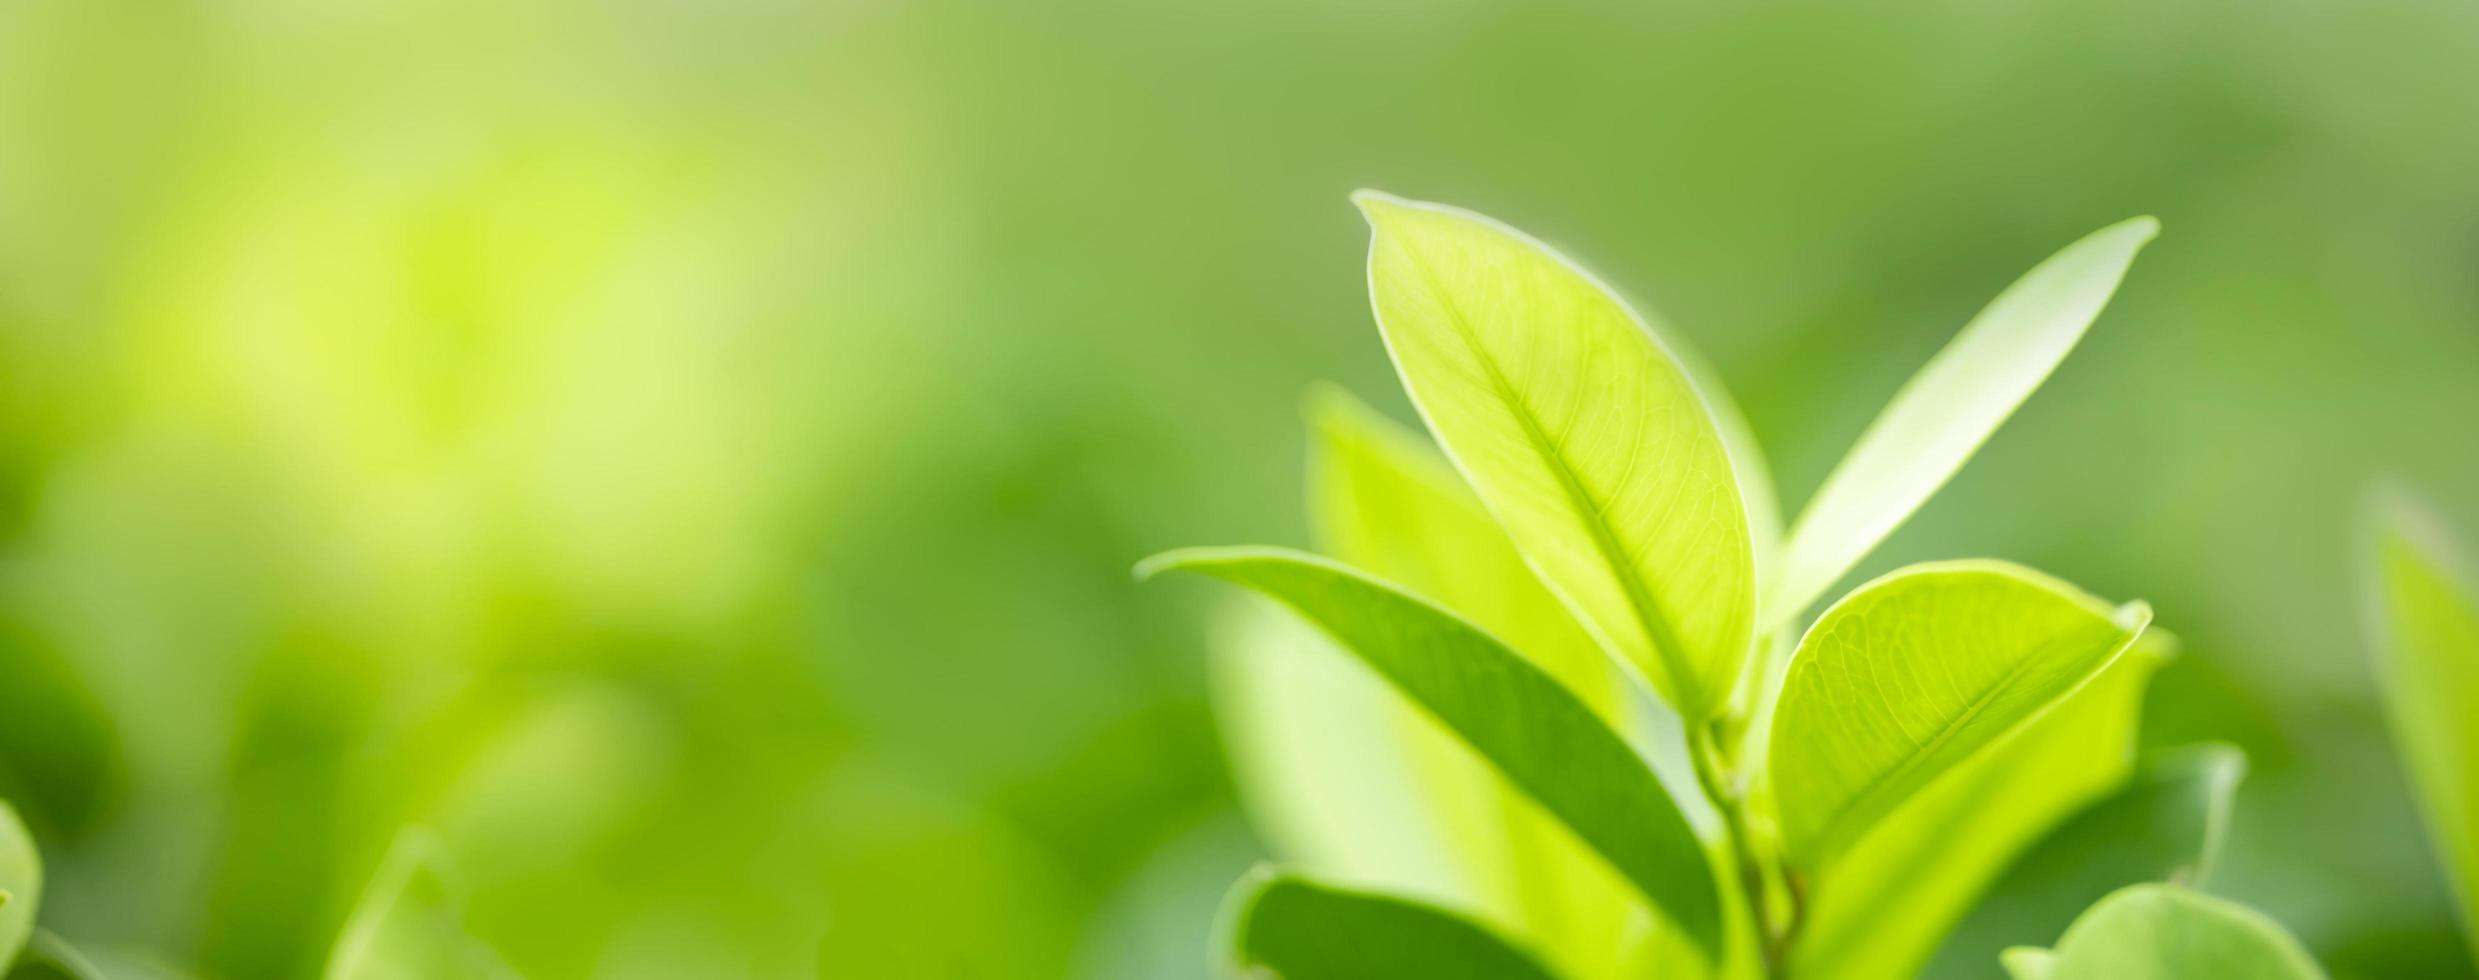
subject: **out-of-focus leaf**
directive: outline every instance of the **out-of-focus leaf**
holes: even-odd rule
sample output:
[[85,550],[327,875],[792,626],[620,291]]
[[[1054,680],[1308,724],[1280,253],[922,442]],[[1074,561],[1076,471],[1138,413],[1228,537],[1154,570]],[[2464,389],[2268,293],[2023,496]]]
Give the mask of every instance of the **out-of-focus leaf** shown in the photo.
[[1716,883],[1701,844],[1659,778],[1625,741],[1549,675],[1484,632],[1445,611],[1324,558],[1273,548],[1182,549],[1147,560],[1139,574],[1178,569],[1209,575],[1265,593],[1298,611],[1462,738],[1518,787],[1597,852],[1710,953],[1719,951],[1721,926]]
[[20,956],[6,974],[7,980],[116,980],[55,934],[38,928]]
[[2046,948],[2024,947],[2014,947],[2001,952],[1999,960],[2013,980],[2048,980],[2056,967],[2056,955]]
[[1988,960],[2010,947],[2041,942],[2062,932],[2080,911],[2116,889],[2139,882],[2158,881],[2200,887],[2224,832],[2233,795],[2245,769],[2245,754],[2230,745],[2202,745],[2171,751],[2149,761],[2126,786],[2083,810],[2013,863],[1961,925],[1949,936],[1925,976],[1962,978],[1986,976]]
[[1754,611],[1754,568],[1746,511],[1724,443],[1695,386],[1661,345],[1605,287],[1539,243],[1469,212],[1363,192],[1354,196],[1374,229],[1369,276],[1378,323],[1407,389],[1438,439],[1545,582],[1614,650],[1691,722],[1708,718],[1732,690],[1747,658]]
[[0,967],[11,963],[26,946],[32,933],[42,894],[43,874],[40,856],[30,835],[12,805],[0,800],[0,894],[7,896],[0,904]]
[[1891,813],[1839,859],[1814,873],[1807,923],[1794,953],[1794,973],[1807,976],[1913,976],[2010,861],[2074,812],[2123,784],[2132,771],[2143,698],[2149,679],[2174,650],[2174,638],[2165,630],[2149,629],[2124,656],[2084,688],[2016,734],[1961,764]]
[[2391,491],[2380,498],[2375,562],[2380,613],[2376,657],[2399,750],[2421,799],[2434,844],[2449,872],[2462,910],[2464,939],[2479,959],[2479,585],[2474,585],[2466,558],[2430,511],[2404,491]]
[[1278,858],[1337,883],[1471,909],[1484,903],[1484,890],[1451,845],[1449,828],[1428,802],[1419,771],[1400,736],[1420,723],[1434,724],[1321,631],[1254,595],[1236,597],[1218,617],[1213,633],[1212,665],[1215,712],[1249,822]]
[[466,933],[461,904],[444,873],[444,858],[435,839],[425,831],[410,829],[400,833],[367,890],[346,922],[325,973],[326,980],[508,980],[514,976],[492,951]]
[[[1627,692],[1612,662],[1526,567],[1506,536],[1444,458],[1421,438],[1336,389],[1324,389],[1312,399],[1311,509],[1322,548],[1336,559],[1429,598],[1469,619],[1548,672],[1615,728],[1630,723]],[[1387,702],[1359,708],[1361,714],[1399,719],[1391,737],[1402,756],[1396,767],[1414,772],[1424,812],[1446,835],[1447,858],[1473,887],[1459,904],[1532,945],[1573,980],[1616,976],[1631,937],[1641,932],[1641,908],[1626,882],[1428,715],[1400,708],[1401,696],[1373,685],[1352,685]],[[1324,767],[1332,746],[1319,746],[1302,764]],[[1321,811],[1352,805],[1347,798],[1327,797]],[[1391,844],[1367,840],[1361,846],[1385,850]]]
[[2149,610],[2138,603],[2117,611],[2069,586],[2018,566],[1976,561],[1926,564],[1901,570],[1857,590],[1825,614],[1794,653],[1770,751],[1770,778],[1780,810],[1786,852],[1796,867],[1812,870],[1831,861],[1890,811],[1956,765],[2013,732],[2080,688],[2118,658],[2149,621]]
[[2096,231],[2041,263],[1999,295],[1904,386],[1825,481],[1791,528],[1779,572],[1766,591],[1762,622],[1768,627],[1793,617],[1822,594],[1941,487],[2068,354],[2114,293],[2138,250],[2158,233],[2156,220],[2140,216]]
[[1327,887],[1301,877],[1262,869],[1235,885],[1226,914],[1229,937],[1223,945],[1233,965],[1250,976],[1264,970],[1283,980],[1557,980],[1555,975],[1526,953],[1481,926],[1434,907],[1399,898]]
[[2077,918],[2048,956],[2025,946],[2006,951],[2001,960],[2018,980],[2317,980],[2325,974],[2291,936],[2276,923],[2252,909],[2172,885],[2141,884],[2114,891]]

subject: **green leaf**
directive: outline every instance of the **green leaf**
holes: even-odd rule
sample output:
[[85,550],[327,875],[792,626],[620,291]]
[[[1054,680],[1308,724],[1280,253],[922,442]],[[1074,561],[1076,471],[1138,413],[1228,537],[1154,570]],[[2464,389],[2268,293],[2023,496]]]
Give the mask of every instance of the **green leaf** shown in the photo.
[[[1551,674],[1615,729],[1631,723],[1628,694],[1614,664],[1527,568],[1507,537],[1440,453],[1422,438],[1339,391],[1328,387],[1311,397],[1314,449],[1309,466],[1311,512],[1322,550],[1340,561],[1421,594],[1472,621]],[[1423,813],[1445,839],[1445,859],[1471,887],[1458,904],[1543,951],[1571,978],[1613,977],[1641,930],[1642,905],[1624,880],[1469,750],[1454,734],[1423,713],[1401,709],[1402,696],[1380,688],[1372,692],[1386,703],[1359,707],[1358,714],[1400,719],[1385,741],[1399,752],[1397,768],[1414,774]],[[1320,756],[1299,763],[1331,769]],[[1334,755],[1331,745],[1316,748],[1321,756]],[[1263,669],[1284,669],[1270,658]]]
[[1999,295],[1902,388],[1827,479],[1792,526],[1779,571],[1766,591],[1762,623],[1767,629],[1798,614],[1838,580],[1942,486],[2071,351],[2115,291],[2138,250],[2158,233],[2157,221],[2140,216],[2095,232],[2041,263]]
[[[2143,697],[2152,674],[2174,652],[2174,636],[2152,628],[2100,676],[2016,734],[1955,767],[1891,813],[1841,857],[1813,873],[1806,925],[1793,953],[1797,976],[1914,976],[2011,861],[2072,814],[2124,784],[2132,774]],[[1973,974],[1985,976],[1985,960]]]
[[1608,289],[1539,243],[1475,214],[1364,191],[1354,196],[1373,228],[1369,276],[1378,323],[1408,392],[1437,438],[1541,577],[1595,634],[1691,721],[1707,719],[1731,692],[1749,656],[1755,575],[1747,512],[1713,416],[1678,363]]
[[2462,911],[2464,939],[2479,960],[2479,710],[2479,588],[2465,556],[2426,507],[2404,491],[2392,490],[2379,496],[2375,552],[2378,619],[2376,659],[2396,742],[2420,798],[2434,845],[2450,874]]
[[1229,938],[1222,943],[1238,972],[1252,977],[1266,971],[1283,980],[1554,980],[1556,976],[1531,957],[1481,926],[1434,907],[1400,898],[1334,888],[1293,875],[1260,868],[1235,886],[1225,913]]
[[400,834],[347,922],[325,972],[326,980],[498,980],[514,976],[492,952],[466,933],[461,906],[445,876],[442,848],[429,833],[413,828]]
[[[1273,604],[1253,595],[1237,596],[1216,615],[1211,644],[1213,706],[1248,820],[1276,857],[1327,879],[1468,909],[1486,905],[1489,887],[1454,844],[1451,823],[1429,805],[1437,794],[1405,733],[1439,726],[1321,632]],[[1471,751],[1457,738],[1450,748],[1468,757]]]
[[2246,767],[2244,754],[2230,745],[2204,745],[2167,752],[2146,764],[2126,786],[2082,811],[2017,860],[1944,944],[1925,976],[1959,978],[1985,976],[1988,961],[2009,947],[2040,942],[2063,931],[2080,911],[2119,887],[2148,880],[2200,887],[2224,833],[2234,793]]
[[2048,957],[2019,948],[2005,952],[2003,961],[2019,980],[2317,980],[2325,974],[2281,926],[2249,908],[2171,885],[2144,884],[2122,889],[2102,899],[2073,923]]
[[108,975],[55,934],[38,928],[34,933],[23,954],[6,974],[7,980],[107,980]]
[[1267,594],[1301,613],[1462,738],[1517,787],[1549,811],[1711,953],[1719,951],[1721,926],[1717,890],[1703,847],[1655,774],[1625,741],[1549,675],[1484,632],[1443,610],[1327,559],[1280,549],[1185,549],[1156,556],[1139,567],[1142,576],[1175,569],[1209,575]]
[[43,887],[43,872],[39,853],[26,827],[10,804],[0,800],[0,894],[5,894],[6,900],[0,902],[0,968],[12,963],[27,944],[33,932]]
[[1814,869],[1838,855],[1889,812],[1942,774],[2040,716],[2113,663],[2149,621],[2149,610],[2138,603],[2117,611],[2071,587],[2015,565],[1973,561],[1910,566],[1864,586],[1827,611],[1794,652],[1770,748],[1770,780],[1778,796],[1786,853],[1796,867]]
[[2046,948],[2014,947],[2002,951],[1999,957],[2001,964],[2014,980],[2049,980],[2056,968],[2056,955]]

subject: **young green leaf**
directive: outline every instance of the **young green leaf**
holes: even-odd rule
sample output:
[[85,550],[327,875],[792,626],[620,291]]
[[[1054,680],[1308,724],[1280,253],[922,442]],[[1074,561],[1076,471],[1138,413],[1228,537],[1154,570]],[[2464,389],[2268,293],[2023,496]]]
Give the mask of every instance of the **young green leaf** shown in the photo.
[[1799,614],[1924,503],[2046,378],[2079,340],[2118,286],[2137,251],[2158,233],[2155,219],[2141,216],[2100,230],[2065,248],[2006,289],[1905,385],[1826,480],[1792,526],[1779,571],[1766,591],[1761,622],[1766,629]]
[[1860,588],[1825,613],[1794,654],[1771,741],[1770,780],[1776,791],[1787,855],[1798,868],[1814,869],[1837,856],[1887,813],[1950,769],[2046,712],[2114,662],[2149,622],[2149,610],[2138,603],[2114,612],[2098,600],[2027,569],[1996,562],[1949,562],[1908,567]]
[[1238,972],[1251,977],[1267,973],[1282,980],[1557,980],[1556,976],[1526,953],[1481,926],[1436,907],[1399,898],[1329,887],[1295,875],[1260,869],[1240,881],[1227,901],[1225,953]]
[[1721,925],[1717,887],[1701,844],[1658,778],[1631,747],[1554,679],[1491,636],[1445,611],[1329,560],[1283,549],[1183,549],[1154,557],[1139,567],[1143,576],[1174,569],[1204,574],[1259,591],[1295,609],[1460,736],[1512,783],[1555,816],[1712,954],[1719,950]]
[[28,831],[12,806],[0,800],[0,896],[6,896],[0,903],[0,969],[14,961],[32,934],[42,892],[43,878],[40,856]]
[[[1801,939],[1793,951],[1793,974],[1803,976],[1914,976],[2008,865],[2063,820],[2122,785],[2132,774],[2142,703],[2150,678],[2174,650],[2174,638],[2165,630],[2151,629],[2101,675],[2017,733],[1960,764],[1895,809],[1840,857],[1814,872]],[[1972,972],[1985,976],[1985,960]]]
[[503,980],[514,976],[491,951],[465,932],[461,907],[444,875],[441,848],[426,831],[408,830],[399,835],[347,922],[325,972],[326,980]]
[[2433,841],[2451,874],[2462,912],[2465,941],[2479,959],[2479,711],[2479,595],[2465,558],[2429,511],[2405,492],[2393,491],[2379,499],[2375,565],[2380,616],[2376,659],[2398,748],[2421,799]]
[[1354,197],[1373,227],[1369,279],[1378,323],[1403,381],[1432,431],[1545,582],[1615,652],[1632,665],[1687,719],[1701,722],[1730,694],[1748,656],[1755,597],[1748,517],[1723,441],[1695,386],[1661,345],[1608,289],[1539,243],[1469,212],[1363,192]]
[[2065,929],[2078,912],[2117,888],[2147,880],[2199,887],[2224,833],[2233,796],[2246,766],[2243,752],[2223,744],[2176,749],[2148,762],[2127,785],[2081,812],[2016,861],[1943,945],[1925,977],[1983,977],[1990,958],[2013,946],[2044,941]]
[[1622,693],[1610,659],[1524,563],[1506,534],[1441,453],[1424,439],[1336,388],[1322,388],[1311,395],[1310,413],[1314,437],[1309,469],[1309,509],[1321,553],[1428,598],[1505,641],[1609,719],[1620,714]]
[[2223,980],[2320,980],[2325,974],[2294,939],[2275,922],[2248,908],[2172,885],[2145,884],[2127,887],[2109,895],[2081,915],[2049,953],[2020,947],[2005,951],[2002,961],[2018,980],[2189,980],[2208,977]]
[[[1617,667],[1538,581],[1482,505],[1433,445],[1335,388],[1311,398],[1310,508],[1322,551],[1342,562],[1429,598],[1469,619],[1545,670],[1615,729],[1634,721]],[[1418,785],[1424,816],[1439,825],[1450,845],[1447,863],[1475,885],[1463,906],[1538,949],[1572,980],[1615,976],[1642,909],[1625,881],[1429,716],[1401,707],[1401,696],[1379,688],[1375,693],[1388,703],[1359,708],[1360,715],[1398,718],[1391,742]]]

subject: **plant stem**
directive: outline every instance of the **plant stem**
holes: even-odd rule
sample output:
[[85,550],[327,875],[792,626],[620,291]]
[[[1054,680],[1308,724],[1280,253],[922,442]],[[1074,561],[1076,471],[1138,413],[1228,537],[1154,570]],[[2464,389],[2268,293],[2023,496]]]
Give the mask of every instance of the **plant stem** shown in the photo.
[[1787,977],[1787,949],[1802,916],[1804,901],[1798,883],[1785,877],[1786,907],[1779,916],[1768,899],[1772,888],[1768,865],[1757,852],[1749,831],[1745,795],[1738,790],[1732,767],[1721,752],[1728,739],[1719,720],[1702,726],[1689,726],[1689,752],[1699,784],[1722,818],[1750,921],[1756,931],[1766,977],[1775,978]]

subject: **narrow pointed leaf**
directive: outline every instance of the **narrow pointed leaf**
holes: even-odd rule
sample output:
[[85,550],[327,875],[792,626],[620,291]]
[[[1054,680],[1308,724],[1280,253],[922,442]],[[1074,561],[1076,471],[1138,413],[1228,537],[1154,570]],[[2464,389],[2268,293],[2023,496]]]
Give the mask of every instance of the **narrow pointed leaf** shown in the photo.
[[[1622,733],[1633,719],[1617,667],[1537,580],[1481,503],[1432,444],[1334,388],[1312,398],[1311,511],[1323,552],[1430,599],[1475,623],[1536,664]],[[1616,979],[1627,946],[1642,930],[1643,906],[1625,880],[1472,752],[1451,732],[1372,680],[1363,686],[1388,703],[1362,707],[1359,714],[1400,719],[1385,740],[1399,755],[1398,769],[1415,777],[1424,817],[1445,834],[1447,864],[1473,886],[1461,906],[1542,952],[1570,980]]]
[[2077,919],[2047,956],[2021,949],[2006,951],[2003,961],[2018,979],[2066,980],[2319,980],[2326,975],[2288,932],[2262,914],[2236,904],[2171,885],[2147,884],[2128,887],[2107,896]]
[[1175,569],[1209,575],[1264,593],[1301,613],[1444,724],[1603,858],[1710,953],[1720,949],[1720,919],[1717,889],[1701,843],[1655,774],[1622,738],[1597,719],[1586,705],[1543,671],[1486,633],[1437,607],[1326,559],[1280,549],[1185,549],[1154,557],[1139,568],[1142,575]]
[[2080,911],[2120,887],[2150,881],[2199,887],[2224,834],[2233,797],[2246,765],[2243,753],[2231,746],[2207,745],[2172,751],[2150,761],[2126,786],[2082,811],[2016,861],[1944,944],[1925,977],[1984,977],[1988,960],[2012,946],[2044,942],[2062,932]]
[[1249,977],[1269,974],[1281,980],[1558,980],[1530,955],[1483,927],[1439,908],[1406,899],[1327,886],[1296,875],[1261,870],[1240,881],[1229,900],[1226,949],[1231,965]]
[[[2175,638],[2165,630],[2149,629],[2100,676],[2015,734],[1955,767],[1891,812],[1839,858],[1813,872],[1806,924],[1793,956],[1794,974],[1803,976],[1915,976],[2012,861],[2072,815],[2126,783],[2133,773],[2144,695],[2156,670],[2175,652]],[[1982,960],[1971,974],[1985,977],[1988,965]]]
[[427,832],[410,830],[398,836],[368,889],[349,917],[325,973],[326,980],[505,980],[514,976],[491,951],[465,932],[462,909],[444,874],[440,847]]
[[33,933],[43,887],[43,877],[40,856],[26,827],[8,802],[0,801],[0,894],[6,897],[0,899],[0,968],[12,962],[26,946]]
[[1798,614],[1827,590],[1942,486],[2069,353],[2114,293],[2137,251],[2157,234],[2158,222],[2141,216],[2107,227],[2065,248],[2006,289],[1898,392],[1793,523],[1780,567],[1765,596],[1763,622],[1768,628]]
[[1692,722],[1709,717],[1731,691],[1747,658],[1754,611],[1754,573],[1747,514],[1723,440],[1693,381],[1610,291],[1535,241],[1467,212],[1364,192],[1355,198],[1371,223],[1370,286],[1379,325],[1404,384],[1433,432],[1545,583],[1614,651]]
[[2397,745],[2420,798],[2432,839],[2460,903],[2465,941],[2479,960],[2479,579],[2472,579],[2467,556],[2456,549],[2439,520],[2406,493],[2395,491],[2380,500],[2376,552],[2378,621],[2377,665]]
[[1775,786],[1787,854],[1798,867],[1813,869],[1837,856],[1890,811],[1973,754],[2000,741],[2069,696],[2114,662],[2150,620],[2139,604],[2118,612],[2069,586],[2016,566],[1993,562],[1952,562],[1913,566],[1861,587],[1826,613],[1794,652],[1770,748],[1771,785]]

